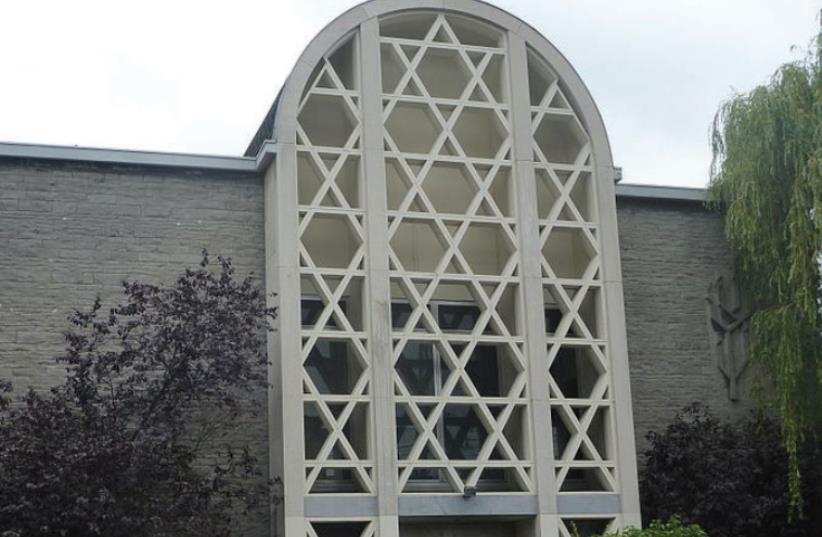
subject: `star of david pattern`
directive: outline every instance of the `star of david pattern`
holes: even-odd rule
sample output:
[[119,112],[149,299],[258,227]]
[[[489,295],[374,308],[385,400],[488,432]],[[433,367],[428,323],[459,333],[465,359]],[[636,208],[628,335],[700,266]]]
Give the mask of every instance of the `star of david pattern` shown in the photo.
[[[370,357],[362,297],[366,278],[364,267],[366,253],[363,205],[361,201],[360,150],[361,126],[360,93],[357,87],[357,37],[350,37],[322,59],[314,70],[304,92],[298,113],[297,134],[298,236],[302,328],[300,332],[305,444],[305,494],[321,494],[331,487],[338,493],[374,493],[370,425]],[[322,537],[324,525],[309,527],[308,536]],[[362,537],[373,536],[373,529],[363,528]]]
[[[538,196],[538,217],[544,301],[551,314],[546,313],[547,355],[550,371],[549,384],[557,492],[613,492],[618,489],[613,449],[612,395],[610,391],[610,364],[604,326],[599,238],[595,219],[596,209],[592,183],[591,146],[586,133],[564,93],[560,80],[532,51],[528,57],[533,162]],[[562,525],[560,534],[565,537],[571,530]]]
[[[288,198],[296,197],[296,215],[281,219],[290,257],[280,284],[289,286],[290,302],[298,273],[300,327],[283,345],[299,371],[287,370],[290,389],[300,390],[286,402],[302,409],[301,468],[290,467],[289,482],[303,487],[305,506],[323,506],[334,495],[360,496],[346,501],[372,500],[377,495],[539,495],[622,494],[616,459],[614,399],[593,143],[578,113],[580,107],[563,81],[520,33],[449,11],[410,10],[366,22],[342,39],[315,65],[302,92],[294,124],[294,145],[278,157],[278,215],[294,215]],[[376,537],[384,521],[366,510],[345,517],[307,510],[299,529],[307,537]],[[563,510],[547,526],[559,537],[591,535],[616,528],[622,523],[614,512],[572,514]],[[511,74],[527,74],[527,85],[512,83]]]
[[[523,338],[512,310],[519,307],[518,232],[510,185],[512,169],[510,111],[504,66],[507,52],[498,42],[479,45],[461,33],[457,23],[439,14],[428,19],[424,30],[415,35],[392,33],[381,38],[384,136],[388,203],[389,262],[393,301],[404,304],[407,314],[403,322],[394,325],[392,333],[395,401],[398,424],[399,486],[404,493],[436,490],[456,492],[494,482],[502,490],[533,491],[532,464],[528,447],[526,358],[523,354]],[[457,331],[446,325],[445,306],[440,305],[446,296],[476,313],[470,324]],[[490,387],[480,385],[479,361],[490,355],[494,367],[507,371],[505,379]],[[421,388],[430,369],[406,366],[413,356],[418,362],[436,356],[436,382]],[[498,255],[489,256],[489,248],[496,247]],[[425,253],[414,247],[425,243]]]

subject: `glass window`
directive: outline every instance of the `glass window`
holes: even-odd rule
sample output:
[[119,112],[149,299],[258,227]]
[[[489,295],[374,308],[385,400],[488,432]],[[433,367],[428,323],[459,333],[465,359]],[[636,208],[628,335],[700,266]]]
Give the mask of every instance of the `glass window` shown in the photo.
[[580,396],[579,389],[579,377],[577,369],[577,350],[572,347],[563,347],[557,352],[550,370],[551,374],[563,395],[567,398],[576,398]]
[[[320,316],[325,308],[323,301],[318,298],[301,298],[301,326],[310,328],[315,326]],[[326,322],[325,329],[337,329],[339,328],[333,313]],[[344,314],[346,312],[346,305],[344,301],[340,301],[339,305]]]
[[445,407],[442,415],[443,429],[444,433],[442,439],[447,456],[451,459],[462,460],[476,459],[488,435],[487,431],[471,405],[457,404],[450,404]]
[[311,490],[312,493],[332,492],[364,492],[363,488],[352,469],[346,468],[331,468],[327,467],[321,469],[315,482]]
[[319,522],[315,521],[311,523],[318,537],[360,537],[363,533],[368,522]]
[[[320,338],[315,343],[304,363],[306,371],[319,392],[325,394],[349,394],[362,372],[362,368],[352,354],[349,341]],[[302,297],[301,302],[301,319],[303,327],[314,327],[326,305],[319,298],[311,297]],[[326,324],[325,329],[336,329],[338,326],[332,314]],[[345,314],[346,303],[340,300],[339,305]]]
[[397,441],[398,457],[400,460],[407,459],[418,436],[418,433],[404,405],[396,405],[396,412]]
[[505,395],[502,391],[503,386],[500,377],[500,358],[498,349],[496,345],[486,345],[478,344],[474,349],[471,359],[467,363],[465,367],[466,372],[471,379],[479,394],[484,397],[497,397]]
[[546,332],[549,336],[555,334],[563,316],[561,310],[552,306],[550,306],[545,308],[544,312],[545,316],[545,320]]
[[316,459],[326,439],[330,433],[329,429],[321,418],[318,410],[314,403],[304,403],[304,431],[305,455],[306,459]]
[[[440,396],[451,372],[450,362],[437,342],[410,340],[406,342],[396,362],[396,370],[411,395],[425,397]],[[455,460],[472,460],[477,458],[488,436],[486,428],[471,404],[449,403],[445,407],[435,429],[435,435],[449,458]],[[499,397],[507,394],[502,376],[501,349],[499,344],[477,344],[465,367],[467,375],[482,397]],[[480,316],[482,310],[475,305],[466,303],[433,302],[428,305],[442,332],[460,334],[472,333]],[[398,404],[396,411],[398,458],[407,459],[419,434],[404,404]],[[434,490],[445,482],[445,477],[440,469],[417,468],[412,472],[411,479],[426,489]],[[392,325],[395,330],[403,330],[413,309],[407,302],[393,302],[392,307]],[[467,343],[458,340],[447,343],[458,357],[465,351]],[[484,481],[504,478],[503,472],[495,470],[483,473]],[[418,404],[425,416],[435,404]],[[430,448],[425,446],[421,459],[431,458]],[[458,387],[451,395],[468,395]]]
[[[391,305],[391,310],[392,328],[399,331],[404,330],[413,310],[412,306],[406,302],[394,301]],[[414,331],[424,331],[425,328],[422,320],[420,318]]]
[[323,339],[318,339],[314,344],[304,364],[306,371],[319,392],[325,394],[346,394],[350,393],[357,376],[353,370],[351,358],[348,351],[348,342]]
[[432,342],[426,342],[408,341],[402,351],[397,361],[396,369],[411,395],[430,396],[437,395],[440,391],[442,383],[442,376],[439,372],[440,361]]
[[442,331],[467,332],[472,332],[480,315],[480,310],[476,306],[470,305],[440,304],[437,307],[437,320]]

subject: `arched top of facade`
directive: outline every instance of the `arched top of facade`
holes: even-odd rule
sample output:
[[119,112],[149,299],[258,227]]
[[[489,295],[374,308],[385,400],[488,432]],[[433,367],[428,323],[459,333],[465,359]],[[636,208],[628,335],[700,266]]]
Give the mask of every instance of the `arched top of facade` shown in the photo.
[[555,74],[566,98],[587,132],[597,166],[608,168],[613,166],[611,150],[603,120],[589,91],[572,65],[552,43],[530,25],[506,11],[480,0],[416,0],[412,2],[397,0],[369,0],[350,9],[336,18],[314,37],[300,56],[245,154],[254,156],[264,141],[269,139],[281,143],[295,143],[297,116],[301,98],[318,63],[347,37],[352,34],[364,23],[375,18],[380,20],[405,13],[432,11],[461,15],[496,27],[503,31],[521,36],[527,45]]

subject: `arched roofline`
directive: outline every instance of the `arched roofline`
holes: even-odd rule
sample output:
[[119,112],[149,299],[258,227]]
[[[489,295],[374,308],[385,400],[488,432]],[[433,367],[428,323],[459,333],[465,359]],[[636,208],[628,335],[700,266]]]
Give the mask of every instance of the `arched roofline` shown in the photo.
[[275,105],[272,138],[279,143],[295,143],[298,105],[304,88],[315,66],[329,50],[343,38],[368,20],[394,14],[428,9],[443,10],[483,20],[504,30],[519,34],[530,47],[541,56],[554,71],[565,86],[565,93],[587,130],[591,141],[594,156],[599,166],[613,166],[610,145],[602,117],[589,91],[575,69],[559,50],[538,31],[520,19],[506,11],[479,0],[415,0],[411,6],[404,0],[369,0],[350,9],[336,18],[315,36],[301,54],[285,83]]

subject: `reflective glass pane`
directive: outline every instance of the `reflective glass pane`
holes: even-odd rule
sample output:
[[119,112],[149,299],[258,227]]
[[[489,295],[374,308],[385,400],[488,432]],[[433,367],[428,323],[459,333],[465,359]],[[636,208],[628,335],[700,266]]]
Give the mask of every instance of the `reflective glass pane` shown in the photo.
[[311,523],[318,537],[360,537],[368,524],[367,522],[318,522],[316,521]]
[[319,392],[329,394],[343,394],[350,393],[354,385],[362,373],[362,369],[350,355],[347,342],[341,341],[320,339],[315,343],[304,364],[305,369]]
[[[301,301],[301,324],[305,327],[312,327],[316,324],[326,305],[321,300],[314,298],[303,298]],[[325,329],[334,329],[338,328],[337,321],[332,313],[325,325]],[[339,305],[343,313],[346,313],[346,303],[341,301]]]
[[401,405],[396,405],[397,446],[398,459],[407,459],[418,435],[417,431],[412,422],[405,407]]
[[484,397],[496,397],[504,395],[501,391],[500,382],[500,370],[498,362],[498,350],[496,345],[477,345],[474,350],[470,359],[466,365],[465,369],[480,395]]
[[403,349],[397,361],[396,368],[409,392],[413,395],[436,395],[440,384],[438,377],[433,343],[408,341]]
[[442,304],[438,306],[438,321],[440,328],[444,331],[452,331],[469,332],[473,330],[481,311],[476,306],[468,305],[446,305]]
[[348,468],[332,468],[322,468],[311,490],[312,493],[318,493],[331,491],[336,492],[363,492],[363,487],[355,475],[353,470]]
[[552,335],[556,332],[561,320],[563,316],[562,312],[557,308],[547,308],[544,310],[545,318],[546,334]]
[[575,398],[579,397],[579,389],[578,374],[576,364],[576,348],[564,347],[558,351],[550,370],[551,374],[565,398]]
[[452,404],[445,407],[442,418],[444,435],[443,442],[447,456],[451,459],[476,459],[488,435],[484,426],[470,405]]
[[324,443],[330,432],[324,421],[320,417],[319,412],[314,403],[306,403],[304,406],[304,429],[305,455],[306,459],[315,459],[319,453]]
[[[395,330],[403,330],[407,323],[413,310],[410,304],[405,302],[392,302],[391,307],[392,328]],[[420,320],[414,330],[424,330],[424,326],[421,320]]]

